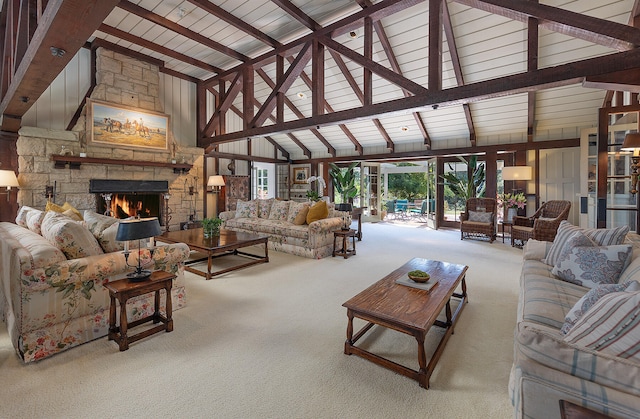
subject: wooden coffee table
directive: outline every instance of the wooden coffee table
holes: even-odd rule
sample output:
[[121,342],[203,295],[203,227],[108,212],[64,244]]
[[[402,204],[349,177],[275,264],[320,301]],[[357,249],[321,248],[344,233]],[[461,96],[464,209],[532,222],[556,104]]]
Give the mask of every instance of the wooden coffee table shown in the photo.
[[[268,236],[264,236],[253,234],[220,229],[220,235],[205,239],[202,228],[183,230],[166,232],[155,238],[159,241],[173,243],[184,243],[188,245],[190,249],[207,255],[201,258],[188,260],[185,263],[185,269],[191,272],[204,277],[208,280],[215,276],[259,263],[266,263],[269,261],[268,254]],[[218,257],[226,256],[228,255],[239,255],[251,259],[248,262],[212,272],[212,259]],[[264,256],[249,253],[241,251],[238,249],[260,244],[264,244]],[[189,266],[207,259],[207,272]]]
[[[467,266],[418,258],[414,258],[399,268],[343,304],[347,309],[348,323],[344,353],[348,355],[355,354],[384,367],[418,381],[420,386],[428,389],[430,377],[454,328],[457,319],[467,300],[465,277]],[[418,345],[418,356],[419,370],[416,371],[363,349],[354,345],[374,324],[414,336]],[[397,279],[405,278],[408,272],[417,268],[430,274],[431,278],[438,280],[438,284],[428,291],[395,283]],[[425,349],[426,334],[433,325],[446,329],[433,355],[427,364]],[[361,330],[354,335],[353,326],[354,317],[362,319],[368,322]],[[456,310],[452,315],[450,301],[453,296],[461,300]],[[445,321],[436,320],[443,310],[446,317]],[[454,292],[461,283],[461,293]]]

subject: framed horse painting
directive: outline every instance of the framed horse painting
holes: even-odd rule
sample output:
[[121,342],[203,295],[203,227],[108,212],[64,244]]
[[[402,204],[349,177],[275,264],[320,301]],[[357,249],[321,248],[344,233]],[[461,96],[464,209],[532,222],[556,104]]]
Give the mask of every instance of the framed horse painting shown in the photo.
[[104,145],[116,147],[146,149],[150,151],[167,151],[168,145],[169,115],[131,107],[94,100],[88,100],[87,127],[90,131],[90,142],[96,145]]

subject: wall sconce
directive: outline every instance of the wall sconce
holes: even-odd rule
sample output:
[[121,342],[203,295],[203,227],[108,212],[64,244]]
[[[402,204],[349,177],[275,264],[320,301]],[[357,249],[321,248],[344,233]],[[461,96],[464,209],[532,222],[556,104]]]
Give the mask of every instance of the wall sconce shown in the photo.
[[6,192],[0,192],[0,194],[7,194],[7,202],[11,201],[10,200],[10,192],[12,187],[20,187],[15,173],[13,170],[0,170],[0,187],[6,187]]
[[632,195],[635,195],[638,191],[637,187],[639,174],[640,152],[640,133],[630,133],[626,135],[620,150],[625,151],[630,151],[634,153],[631,157],[632,162],[630,167],[631,169],[631,189],[630,191]]
[[209,176],[207,185],[208,187],[212,187],[212,191],[216,193],[220,192],[220,187],[225,186],[225,182],[223,176],[219,175],[212,175],[214,176]]

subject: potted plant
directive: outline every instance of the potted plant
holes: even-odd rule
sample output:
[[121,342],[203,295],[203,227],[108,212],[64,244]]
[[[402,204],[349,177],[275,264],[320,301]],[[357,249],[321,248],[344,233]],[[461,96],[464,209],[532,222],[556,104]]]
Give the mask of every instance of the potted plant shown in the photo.
[[205,238],[210,238],[219,235],[220,226],[222,223],[222,219],[215,217],[217,218],[204,218],[202,221],[203,229],[203,233]]
[[343,211],[352,211],[352,206],[349,201],[357,195],[356,176],[355,169],[359,163],[357,162],[353,162],[344,170],[333,163],[329,163],[330,167],[330,175],[336,190],[341,197],[341,204],[336,205],[336,209]]

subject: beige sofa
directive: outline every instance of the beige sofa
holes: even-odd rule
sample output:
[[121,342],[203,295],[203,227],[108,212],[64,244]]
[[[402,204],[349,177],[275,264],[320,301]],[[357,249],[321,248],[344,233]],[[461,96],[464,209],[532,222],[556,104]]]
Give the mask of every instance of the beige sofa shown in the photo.
[[[639,315],[640,288],[640,267],[639,248],[625,235],[628,228],[605,230],[582,230],[564,221],[553,244],[529,239],[524,248],[524,258],[520,281],[520,293],[514,341],[514,358],[509,387],[516,418],[560,418],[559,400],[566,400],[614,418],[640,418],[640,359],[637,344],[640,340],[640,326],[636,317],[621,327],[619,317]],[[579,239],[573,237],[578,230],[601,245],[588,251],[582,246],[571,247]],[[616,279],[613,285],[597,286],[583,278],[597,278],[604,274]],[[585,264],[572,265],[575,260]],[[626,241],[618,246],[621,237]],[[569,253],[558,253],[559,248]],[[632,346],[626,353],[625,346]]]
[[[131,270],[126,264],[119,242],[114,241],[118,220],[87,211],[82,223],[51,211],[45,212],[28,207],[21,207],[15,223],[0,222],[0,311],[15,349],[25,363],[39,360],[108,334],[109,295],[102,284],[110,280],[120,279]],[[184,243],[158,247],[153,256],[153,269],[169,271],[177,275],[172,290],[172,302],[174,311],[186,305],[183,262],[189,255],[188,247]],[[146,316],[153,311],[153,295],[149,294],[132,301],[127,308],[130,322]],[[151,263],[149,252],[145,249],[142,256]],[[134,252],[129,262],[133,264],[138,262]]]
[[343,216],[347,216],[351,222],[350,213],[337,211],[333,203],[329,203],[327,217],[316,221],[300,223],[302,219],[301,214],[309,204],[290,201],[281,201],[270,199],[258,199],[249,201],[238,201],[236,210],[222,212],[219,216],[224,221],[223,228],[236,231],[265,234],[269,236],[268,245],[269,249],[305,257],[319,259],[331,255],[333,250],[333,231],[340,229],[343,223]]

